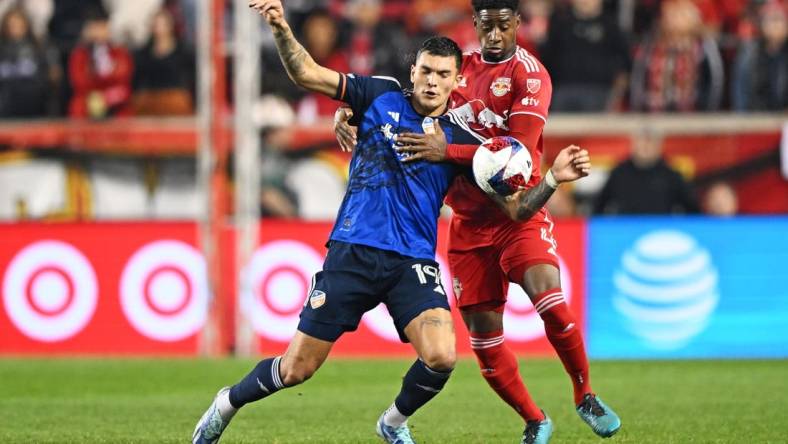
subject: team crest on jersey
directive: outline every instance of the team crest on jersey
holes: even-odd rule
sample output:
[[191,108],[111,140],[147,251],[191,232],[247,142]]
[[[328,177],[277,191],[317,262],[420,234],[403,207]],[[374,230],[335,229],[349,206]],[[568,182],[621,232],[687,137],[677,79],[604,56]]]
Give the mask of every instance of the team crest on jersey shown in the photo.
[[535,94],[540,90],[541,86],[541,80],[539,79],[527,79],[526,88],[527,86],[527,91],[532,94]]
[[505,77],[499,77],[493,82],[490,88],[492,92],[496,97],[500,97],[510,92],[511,88],[511,78]]
[[459,76],[459,80],[458,87],[461,88],[467,87],[467,79],[463,76]]
[[318,290],[313,290],[309,298],[309,302],[312,309],[316,309],[324,305],[326,301],[326,293],[322,291]]

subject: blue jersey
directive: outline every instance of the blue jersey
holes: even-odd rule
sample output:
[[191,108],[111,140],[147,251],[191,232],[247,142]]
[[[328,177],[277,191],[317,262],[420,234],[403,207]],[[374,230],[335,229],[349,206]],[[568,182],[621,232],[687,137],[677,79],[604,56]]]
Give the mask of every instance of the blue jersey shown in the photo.
[[[384,77],[366,77],[343,74],[335,98],[349,104],[354,114],[353,123],[358,126],[358,141],[351,160],[348,187],[330,236],[331,240],[364,245],[396,252],[408,257],[434,259],[437,237],[437,221],[444,197],[453,178],[460,171],[459,166],[449,163],[403,162],[404,155],[395,151],[396,134],[407,132],[422,133],[433,119],[417,114],[396,80]],[[484,139],[470,132],[460,119],[448,115],[438,118],[449,143],[478,144]]]

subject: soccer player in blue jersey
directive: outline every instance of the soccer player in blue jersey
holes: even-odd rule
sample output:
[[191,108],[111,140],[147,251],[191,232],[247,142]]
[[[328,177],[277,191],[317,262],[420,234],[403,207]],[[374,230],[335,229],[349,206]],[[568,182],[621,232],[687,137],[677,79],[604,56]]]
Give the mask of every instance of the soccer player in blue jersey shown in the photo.
[[381,303],[385,303],[402,340],[411,343],[418,357],[403,378],[401,389],[392,405],[379,417],[376,432],[389,443],[409,444],[413,442],[406,420],[441,391],[453,370],[456,358],[454,329],[446,294],[441,284],[439,266],[434,259],[437,233],[437,220],[444,196],[459,167],[449,163],[403,162],[405,155],[396,152],[397,133],[443,131],[448,140],[460,144],[478,144],[483,139],[455,124],[446,113],[449,95],[457,84],[462,52],[451,39],[432,37],[422,45],[410,75],[415,89],[406,97],[396,80],[382,77],[361,77],[339,73],[318,65],[297,41],[285,19],[282,4],[277,0],[253,0],[248,4],[265,17],[272,29],[281,59],[293,81],[308,90],[328,95],[348,103],[358,117],[359,137],[351,162],[348,188],[329,241],[329,249],[322,271],[315,275],[297,330],[284,355],[263,360],[236,385],[221,390],[196,426],[193,437],[193,443],[216,443],[238,408],[283,389],[297,385],[310,378],[326,359],[335,341],[345,332],[355,330],[363,314]]

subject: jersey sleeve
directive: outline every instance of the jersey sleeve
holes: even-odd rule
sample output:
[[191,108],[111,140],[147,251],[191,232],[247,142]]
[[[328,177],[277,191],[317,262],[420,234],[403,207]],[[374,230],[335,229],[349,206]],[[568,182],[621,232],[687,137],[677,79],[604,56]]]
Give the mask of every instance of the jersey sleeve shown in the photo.
[[448,161],[454,163],[462,165],[471,165],[475,152],[478,147],[485,139],[483,136],[475,132],[470,128],[465,120],[453,111],[451,111],[440,118],[442,124],[451,129],[447,134],[447,142],[448,142],[446,155]]
[[509,116],[520,115],[531,115],[537,117],[546,123],[552,94],[552,82],[544,66],[529,54],[521,57],[521,66],[519,66],[513,87],[514,98]]
[[374,76],[370,77],[366,76],[357,76],[353,74],[346,74],[340,73],[340,81],[334,99],[347,103],[351,108],[353,112],[353,117],[350,121],[350,125],[357,125],[363,115],[367,109],[378,96],[388,92],[401,91],[401,87],[398,81],[392,77]]

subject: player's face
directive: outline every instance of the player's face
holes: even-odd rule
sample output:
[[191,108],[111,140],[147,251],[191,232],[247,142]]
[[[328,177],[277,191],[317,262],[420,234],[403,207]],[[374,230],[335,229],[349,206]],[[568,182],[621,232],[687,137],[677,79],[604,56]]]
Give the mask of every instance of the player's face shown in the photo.
[[480,43],[483,56],[485,60],[494,62],[504,60],[512,56],[516,50],[516,31],[520,24],[520,18],[518,14],[510,9],[506,8],[504,9],[493,9],[481,10],[474,14],[474,26]]
[[423,115],[430,116],[440,115],[444,112],[452,90],[458,86],[458,71],[455,57],[433,55],[426,52],[421,52],[411,70],[411,80],[413,84],[413,104],[416,111]]

